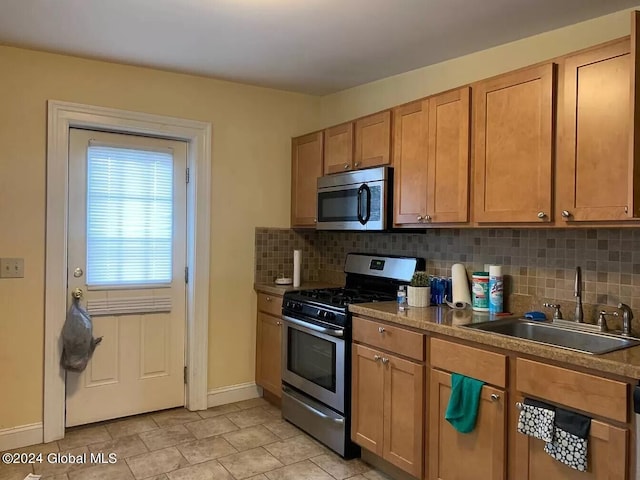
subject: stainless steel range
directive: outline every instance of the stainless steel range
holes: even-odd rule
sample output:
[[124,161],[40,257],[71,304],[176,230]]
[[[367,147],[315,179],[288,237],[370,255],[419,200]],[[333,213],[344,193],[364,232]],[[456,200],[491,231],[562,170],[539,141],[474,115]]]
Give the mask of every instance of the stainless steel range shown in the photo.
[[350,441],[351,357],[351,316],[348,310],[348,304],[381,301],[395,301],[398,286],[408,283],[415,271],[424,269],[425,259],[349,253],[345,259],[346,286],[341,288],[293,291],[285,293],[283,303],[282,379],[283,383],[282,410],[283,417],[307,432],[345,458],[359,456],[359,447]]

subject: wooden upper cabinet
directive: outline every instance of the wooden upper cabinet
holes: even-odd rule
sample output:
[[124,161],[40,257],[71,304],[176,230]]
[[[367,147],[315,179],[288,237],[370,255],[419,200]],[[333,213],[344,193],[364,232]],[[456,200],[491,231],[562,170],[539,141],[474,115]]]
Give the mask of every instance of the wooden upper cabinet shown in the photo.
[[470,145],[470,88],[467,87],[432,97],[429,101],[429,130],[427,206],[426,221],[434,223],[467,222],[469,218],[469,167]]
[[554,75],[554,63],[506,74],[480,83],[474,89],[474,132],[475,136],[474,157],[474,220],[478,222],[508,223],[513,222],[549,222],[552,218],[553,111],[555,86]]
[[631,218],[630,210],[633,203],[633,189],[627,189],[629,180],[634,181],[635,162],[630,161],[630,139],[631,111],[630,92],[631,70],[634,64],[630,51],[630,41],[626,39],[615,43],[569,57],[564,62],[564,82],[559,113],[560,132],[558,150],[557,212],[564,221],[626,220]]
[[386,111],[375,114],[356,120],[355,125],[355,141],[354,168],[358,169],[391,164],[391,110]]
[[328,174],[351,170],[353,167],[353,122],[350,122],[329,128],[324,131],[324,173]]
[[394,176],[394,224],[399,225],[419,224],[426,214],[427,210],[428,161],[428,100],[425,99],[405,105],[397,107],[393,110],[394,122],[394,139],[393,154]]
[[[465,434],[460,433],[444,418],[451,392],[451,374],[432,368],[430,372],[429,405],[429,431],[428,480],[456,480],[467,479],[504,480],[506,473],[506,391],[486,385],[482,387],[476,425],[472,432]],[[564,478],[549,476],[545,480]],[[517,476],[518,480],[525,477]]]
[[291,220],[291,227],[315,227],[317,211],[317,178],[322,176],[323,140],[323,132],[317,132],[292,139]]
[[470,88],[460,89],[398,107],[393,111],[394,125],[393,159],[394,171],[394,224],[399,225],[409,225],[420,226],[430,223],[468,222],[469,194],[469,172]]

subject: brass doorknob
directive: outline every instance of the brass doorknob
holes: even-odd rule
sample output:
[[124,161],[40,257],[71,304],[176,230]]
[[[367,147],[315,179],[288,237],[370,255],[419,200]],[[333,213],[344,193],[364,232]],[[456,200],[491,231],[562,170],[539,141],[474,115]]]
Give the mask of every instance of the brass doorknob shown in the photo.
[[82,298],[84,293],[82,289],[80,288],[75,288],[72,293],[72,296],[73,298],[78,300]]

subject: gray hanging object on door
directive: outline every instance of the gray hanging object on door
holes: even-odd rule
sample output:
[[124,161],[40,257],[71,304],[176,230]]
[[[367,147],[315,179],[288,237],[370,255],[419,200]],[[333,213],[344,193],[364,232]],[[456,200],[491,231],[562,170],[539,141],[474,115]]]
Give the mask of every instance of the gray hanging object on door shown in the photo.
[[79,299],[75,298],[69,310],[62,330],[63,350],[61,364],[64,369],[77,372],[80,372],[84,370],[94,351],[96,346],[102,341],[102,337],[96,338],[93,337],[93,326],[91,318],[87,311],[79,305]]

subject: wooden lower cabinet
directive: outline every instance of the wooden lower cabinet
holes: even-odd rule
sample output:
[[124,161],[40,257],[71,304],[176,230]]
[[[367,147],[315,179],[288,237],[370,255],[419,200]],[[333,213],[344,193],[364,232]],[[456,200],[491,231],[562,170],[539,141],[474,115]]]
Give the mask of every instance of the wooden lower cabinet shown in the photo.
[[[604,417],[623,423],[628,421],[629,385],[625,382],[526,359],[518,358],[516,362],[516,377],[515,388],[518,399],[514,401],[512,415],[516,419],[519,413],[515,406],[515,401],[523,401],[524,396],[530,396],[554,405],[571,410],[581,411],[592,417]],[[577,471],[555,460],[544,452],[544,442],[515,432],[515,451],[513,457],[515,476],[518,480],[548,480],[558,478],[570,480],[624,480],[635,478],[629,474],[629,429],[611,425],[607,421],[592,419],[588,442],[588,469],[585,473]]]
[[354,343],[352,353],[352,416],[351,437],[354,442],[380,456],[383,456],[383,431],[384,371],[383,366],[379,359],[381,355],[378,351]]
[[516,433],[514,462],[515,460],[515,477],[519,480],[550,480],[554,479],[571,480],[624,480],[632,478],[628,473],[628,430],[616,427],[603,422],[592,420],[590,435],[588,441],[588,469],[585,473],[577,471],[557,461],[544,452],[544,442],[529,436]]
[[256,383],[272,394],[279,398],[281,397],[281,354],[282,332],[282,321],[279,315],[282,307],[282,297],[258,293],[257,329],[256,334],[256,369],[255,373]]
[[[445,419],[445,415],[451,391],[451,374],[432,368],[430,372],[429,415],[429,428],[428,479],[433,480],[501,480],[506,478],[506,409],[507,395],[505,391],[487,385],[483,386],[476,425],[473,431],[467,434],[458,433]],[[544,480],[550,480],[554,477],[548,477]]]
[[417,478],[422,478],[423,465],[424,382],[425,366],[419,363],[403,359],[394,355],[359,344],[354,344],[352,354],[353,361],[352,374],[352,421],[351,436],[353,441]]
[[279,318],[259,312],[258,314],[257,349],[257,358],[256,383],[269,391],[278,397],[281,397],[281,346],[282,322]]

